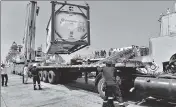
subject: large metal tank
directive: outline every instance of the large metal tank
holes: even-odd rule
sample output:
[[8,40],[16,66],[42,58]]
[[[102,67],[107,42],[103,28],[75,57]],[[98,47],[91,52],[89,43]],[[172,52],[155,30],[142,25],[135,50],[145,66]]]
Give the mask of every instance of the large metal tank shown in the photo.
[[161,25],[160,35],[163,36],[167,36],[172,34],[176,34],[176,12],[172,12],[174,13],[169,13],[165,15],[161,16],[160,22],[161,20],[161,24],[160,27]]
[[172,100],[176,100],[176,79],[170,79],[162,78],[158,78],[142,77],[137,77],[135,80],[134,85],[136,89],[144,93],[146,92],[149,96],[157,97],[162,98],[166,98]]

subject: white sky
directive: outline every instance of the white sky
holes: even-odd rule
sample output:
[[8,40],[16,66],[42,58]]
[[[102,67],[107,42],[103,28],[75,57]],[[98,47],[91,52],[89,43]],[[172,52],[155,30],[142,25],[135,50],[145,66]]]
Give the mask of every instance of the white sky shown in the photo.
[[[160,26],[158,21],[160,13],[166,13],[166,8],[171,8],[172,11],[174,6],[174,1],[87,1],[90,6],[91,36],[91,47],[94,49],[101,49],[118,48],[126,46],[136,45],[143,46],[148,46],[150,36],[151,37],[155,37],[159,36]],[[18,44],[22,44],[22,39],[24,35],[24,24],[25,20],[26,10],[27,1],[2,1],[1,4],[1,59],[3,60],[8,52],[11,45],[14,40]],[[49,1],[38,1],[38,5],[40,8],[39,16],[37,17],[36,28],[36,48],[42,44],[45,50],[46,43],[45,45],[46,39],[46,28],[51,12],[51,5]],[[83,3],[85,2],[79,1],[78,3]]]

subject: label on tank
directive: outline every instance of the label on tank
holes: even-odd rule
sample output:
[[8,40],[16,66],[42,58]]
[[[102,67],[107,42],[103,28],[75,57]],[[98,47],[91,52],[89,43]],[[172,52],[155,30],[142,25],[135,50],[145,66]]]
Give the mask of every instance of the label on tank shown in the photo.
[[56,13],[55,22],[55,26],[56,24],[55,28],[57,35],[55,35],[55,40],[59,41],[60,40],[65,40],[71,42],[72,42],[76,41],[81,40],[86,36],[87,30],[87,20],[83,15],[76,13],[71,13],[63,11]]

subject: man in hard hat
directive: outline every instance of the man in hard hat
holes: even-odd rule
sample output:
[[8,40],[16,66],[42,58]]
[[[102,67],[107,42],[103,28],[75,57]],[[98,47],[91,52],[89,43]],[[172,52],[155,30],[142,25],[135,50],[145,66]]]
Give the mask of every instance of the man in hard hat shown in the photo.
[[40,91],[42,89],[40,83],[39,73],[37,69],[36,70],[37,64],[36,62],[34,65],[33,63],[33,66],[30,70],[33,77],[33,80],[34,90],[36,90],[36,81],[37,81],[39,89]]
[[108,99],[109,95],[110,97],[114,95],[115,97],[115,101],[118,101],[119,105],[123,105],[123,101],[122,96],[119,85],[120,85],[118,80],[116,80],[117,72],[117,70],[115,68],[113,63],[111,62],[113,61],[107,61],[106,64],[105,68],[104,66],[102,70],[102,75],[105,81],[105,86],[104,90],[105,92],[105,96],[104,103],[106,103]]

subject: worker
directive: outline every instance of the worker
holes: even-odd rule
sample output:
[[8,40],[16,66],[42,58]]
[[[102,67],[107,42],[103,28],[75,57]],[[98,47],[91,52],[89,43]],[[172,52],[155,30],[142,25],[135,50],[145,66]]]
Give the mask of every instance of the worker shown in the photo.
[[106,51],[104,49],[104,58],[106,58]]
[[26,63],[23,70],[24,74],[23,73],[24,80],[24,84],[27,84],[28,78],[28,65]]
[[109,56],[113,55],[112,54],[113,49],[112,47],[109,51]]
[[2,82],[2,86],[4,86],[4,77],[5,79],[5,86],[7,86],[8,78],[7,71],[7,67],[6,69],[5,64],[1,64],[1,74]]
[[104,90],[105,92],[105,96],[104,103],[106,103],[108,99],[108,97],[109,97],[113,95],[115,96],[115,101],[118,101],[119,105],[122,106],[123,106],[123,101],[122,96],[119,85],[119,81],[116,80],[117,71],[113,65],[112,61],[108,61],[107,60],[106,65],[102,70],[102,75],[105,81],[105,86]]
[[[28,65],[28,71],[32,71],[31,70],[33,67],[33,65]],[[32,76],[31,72],[28,72],[28,77],[32,78]]]
[[101,59],[102,57],[103,59],[104,54],[102,49],[100,52]]
[[101,52],[97,51],[97,58],[100,58],[100,53]]
[[97,58],[97,51],[95,51],[95,58]]
[[31,73],[33,77],[33,82],[34,90],[36,90],[36,81],[38,84],[39,90],[41,90],[42,89],[40,83],[39,73],[37,69],[36,70],[37,64],[36,62],[34,65],[33,63],[33,66],[30,70]]

